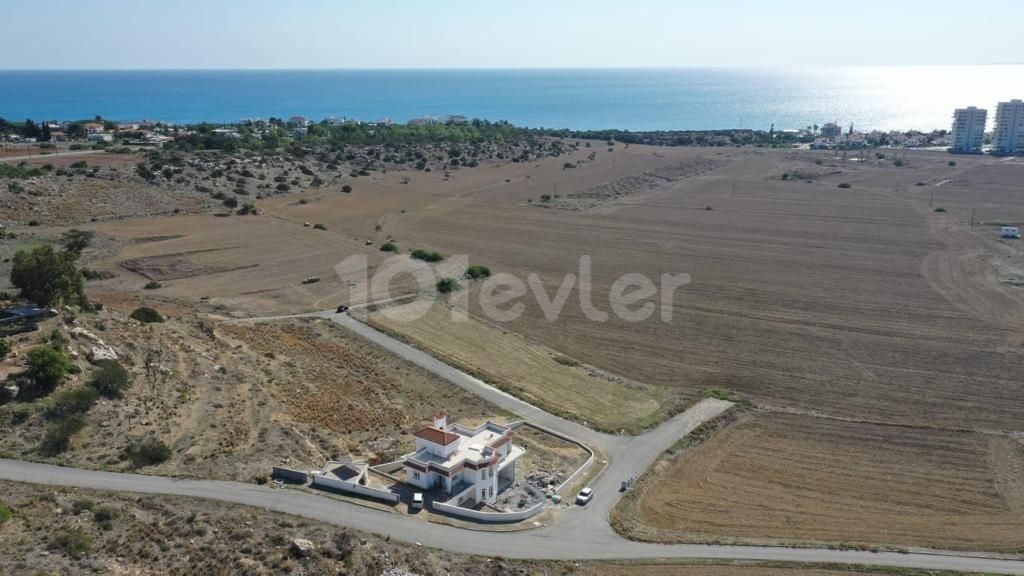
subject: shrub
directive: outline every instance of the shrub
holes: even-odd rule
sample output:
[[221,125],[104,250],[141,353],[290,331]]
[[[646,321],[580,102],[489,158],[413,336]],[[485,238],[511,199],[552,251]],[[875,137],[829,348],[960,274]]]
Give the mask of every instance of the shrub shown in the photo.
[[313,228],[319,230],[327,230],[327,228],[325,225],[318,223],[314,225]]
[[947,165],[950,167],[954,167],[957,165],[956,161],[951,160],[947,162]]
[[50,538],[49,549],[52,550],[60,551],[77,560],[89,554],[91,547],[91,540],[89,536],[82,531],[77,529],[61,531],[55,534]]
[[94,520],[99,523],[104,524],[109,522],[118,517],[118,510],[112,506],[101,506],[94,511]]
[[6,504],[0,501],[0,527],[8,520],[13,516],[13,510]]
[[236,197],[229,197],[224,199],[222,203],[225,207],[233,209],[237,207],[239,203]]
[[22,375],[27,381],[28,386],[23,386],[20,394],[25,400],[45,395],[53,391],[72,370],[73,365],[60,349],[47,345],[34,348],[27,353],[29,367]]
[[10,354],[12,347],[10,343],[5,339],[0,339],[0,360],[4,359]]
[[138,468],[161,463],[169,459],[171,455],[170,448],[160,440],[154,437],[147,437],[147,438],[132,441],[126,448],[124,452],[125,457],[129,460],[134,468]]
[[95,508],[95,503],[93,500],[86,498],[79,498],[74,501],[72,506],[72,510],[74,514],[79,514],[84,511],[93,511]]
[[902,158],[898,158],[893,161],[894,166],[898,167],[902,167],[905,163],[903,159]]
[[784,180],[788,180],[790,176],[789,173],[784,173],[781,175],[781,179]]
[[934,212],[939,213],[945,213],[946,211],[946,209],[942,207],[938,207],[934,209]]
[[455,279],[451,278],[443,278],[438,281],[436,287],[438,291],[443,294],[449,293],[460,289],[461,287]]
[[467,270],[466,277],[473,279],[480,279],[489,277],[491,275],[491,271],[488,267],[481,265],[471,265]]
[[98,391],[91,387],[88,386],[84,387],[79,387],[63,390],[55,396],[53,402],[48,410],[48,415],[55,418],[60,418],[88,412],[96,402],[99,396]]
[[843,182],[838,184],[838,188],[844,189],[848,189],[852,187],[851,186],[850,184],[846,182]]
[[85,427],[87,422],[84,414],[78,413],[60,419],[54,422],[46,431],[43,442],[43,450],[47,453],[53,455],[61,453],[69,449],[71,437]]
[[344,185],[342,188],[342,192],[345,193],[350,193],[354,190],[353,189],[351,185]]
[[162,286],[163,285],[159,282],[155,281],[149,281],[144,287],[144,289],[152,290],[161,288]]
[[569,162],[565,162],[563,165],[563,169],[571,169],[576,168],[576,164]]
[[421,249],[416,249],[410,254],[412,258],[429,262],[439,262],[444,260],[444,256],[436,251],[429,251]]
[[397,253],[398,249],[397,245],[392,241],[388,241],[380,247],[380,251],[387,252],[392,252]]
[[101,363],[99,370],[94,373],[89,385],[99,393],[106,397],[115,398],[120,397],[124,390],[128,389],[131,385],[130,376],[128,372],[121,363],[116,360],[108,360]]
[[130,316],[131,318],[136,320],[145,324],[162,322],[165,320],[160,313],[154,309],[149,307],[140,307],[133,311]]

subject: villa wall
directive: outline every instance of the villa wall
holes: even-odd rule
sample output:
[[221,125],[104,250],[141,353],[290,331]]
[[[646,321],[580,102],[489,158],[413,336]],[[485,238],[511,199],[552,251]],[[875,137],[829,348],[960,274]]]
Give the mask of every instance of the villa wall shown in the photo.
[[439,511],[448,514],[488,523],[509,523],[522,521],[535,515],[544,509],[544,503],[540,502],[527,509],[515,512],[491,512],[479,511],[444,503],[434,502],[432,507],[434,511]]
[[399,503],[399,495],[395,493],[388,491],[371,488],[348,482],[321,476],[314,476],[312,486],[325,489],[350,493],[377,499],[393,503]]

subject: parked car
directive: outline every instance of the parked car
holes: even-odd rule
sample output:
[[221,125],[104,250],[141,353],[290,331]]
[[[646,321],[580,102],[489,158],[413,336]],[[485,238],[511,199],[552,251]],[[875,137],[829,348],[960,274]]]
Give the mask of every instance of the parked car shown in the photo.
[[340,314],[340,313],[344,313],[348,311],[349,307],[346,305],[341,305],[337,307],[336,312]]
[[593,490],[589,487],[584,487],[578,494],[576,498],[576,503],[579,505],[586,505],[593,497]]
[[416,492],[413,496],[411,504],[412,509],[422,509],[424,505],[424,498],[422,493]]

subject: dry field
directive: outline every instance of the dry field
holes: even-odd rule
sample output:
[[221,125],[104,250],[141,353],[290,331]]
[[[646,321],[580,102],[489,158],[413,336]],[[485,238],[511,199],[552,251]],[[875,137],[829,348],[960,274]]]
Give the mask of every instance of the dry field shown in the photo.
[[[606,311],[609,286],[622,272],[635,271],[655,278],[662,272],[689,272],[693,283],[677,290],[672,322],[588,321],[572,295],[557,322],[546,321],[533,299],[523,297],[527,312],[506,328],[588,364],[650,384],[676,387],[691,393],[712,386],[730,388],[761,403],[858,418],[947,427],[1017,429],[1024,414],[1024,382],[1016,376],[1024,358],[1020,330],[1024,322],[1024,291],[999,280],[992,261],[1007,269],[1021,266],[1020,246],[998,241],[994,222],[1024,221],[1024,199],[1016,183],[1024,179],[1024,164],[968,158],[949,168],[946,154],[908,154],[908,165],[898,169],[889,162],[857,163],[808,152],[669,150],[680,159],[717,154],[734,158],[728,165],[670,187],[622,199],[607,210],[589,213],[539,209],[524,202],[532,193],[525,188],[519,196],[483,192],[402,216],[394,233],[451,254],[465,253],[496,271],[539,275],[552,295],[566,272],[576,272],[580,255],[593,257],[595,305]],[[785,172],[815,169],[834,173],[811,182],[780,178]],[[615,153],[617,159],[653,152],[633,147]],[[965,226],[973,204],[983,225]],[[947,212],[929,212],[930,194]],[[851,189],[839,189],[836,183],[849,181]],[[590,186],[581,176],[572,185]],[[602,171],[598,164],[578,171]]]
[[847,422],[781,413],[750,413],[711,439],[677,456],[659,461],[653,473],[617,510],[632,537],[661,541],[750,541],[780,543],[824,542],[852,546],[892,546],[1024,552],[1024,445],[1010,438],[983,434]]
[[387,308],[370,314],[370,323],[432,352],[449,363],[461,367],[489,382],[551,412],[563,414],[585,422],[592,427],[614,431],[624,429],[635,430],[661,419],[665,411],[681,404],[682,400],[670,398],[668,389],[644,385],[594,369],[473,317],[465,321],[453,321],[450,313],[441,303],[435,303],[423,317],[415,318],[416,304],[407,304]]

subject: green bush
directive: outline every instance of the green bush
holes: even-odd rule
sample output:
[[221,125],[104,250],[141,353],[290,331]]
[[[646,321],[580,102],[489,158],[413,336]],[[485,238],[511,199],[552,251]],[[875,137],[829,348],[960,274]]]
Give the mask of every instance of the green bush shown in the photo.
[[950,167],[954,167],[957,165],[956,161],[951,160],[947,162],[947,165]]
[[19,395],[26,399],[36,398],[48,394],[64,381],[65,377],[73,370],[73,365],[60,349],[47,345],[36,347],[28,352],[28,369],[21,374],[24,384]]
[[848,189],[852,187],[851,186],[850,184],[846,182],[843,182],[838,184],[838,188],[844,189]]
[[410,254],[412,258],[429,262],[441,262],[445,257],[441,254],[435,251],[429,251],[421,249],[416,249]]
[[397,245],[392,241],[388,241],[380,247],[380,251],[387,252],[392,252],[397,253],[398,249]]
[[156,323],[163,322],[164,318],[159,312],[152,308],[148,307],[140,307],[133,311],[130,316],[131,318],[136,320],[145,324],[150,323]]
[[130,376],[128,372],[121,363],[116,360],[108,360],[101,363],[99,370],[94,373],[89,385],[99,393],[106,397],[115,398],[120,397],[124,390],[128,389],[131,385]]
[[125,457],[129,460],[134,468],[139,468],[161,463],[169,459],[171,455],[170,448],[160,440],[154,437],[147,437],[147,438],[132,441],[126,448],[124,453]]
[[946,209],[942,207],[938,207],[934,209],[934,212],[939,213],[945,213],[946,211]]
[[59,531],[50,538],[49,547],[50,550],[60,551],[75,559],[79,559],[88,555],[91,549],[91,540],[89,536],[82,531],[78,529]]
[[95,509],[95,503],[93,500],[86,498],[79,498],[74,501],[72,508],[74,514],[79,514],[83,511],[87,510],[91,512]]
[[456,280],[452,278],[443,278],[438,281],[436,286],[438,291],[443,294],[449,293],[457,290],[461,288],[460,284]]
[[313,228],[317,230],[327,230],[327,228],[325,225],[318,223],[314,225]]
[[480,279],[490,277],[491,273],[490,269],[488,267],[481,265],[471,265],[467,270],[466,277],[473,279]]
[[107,523],[117,518],[119,514],[117,509],[109,505],[107,506],[101,506],[94,511],[94,520],[98,523]]
[[8,520],[13,516],[13,511],[8,505],[3,502],[0,502],[0,527]]
[[144,289],[151,290],[158,289],[162,287],[162,283],[155,281],[149,281],[144,287]]
[[10,354],[12,347],[10,343],[5,339],[0,339],[0,360],[4,359]]
[[76,414],[83,414],[89,411],[98,399],[100,393],[95,389],[86,385],[86,387],[79,387],[63,390],[55,395],[53,402],[48,410],[48,415],[55,418],[60,418]]
[[351,185],[346,185],[342,186],[342,192],[345,193],[350,193],[354,190],[353,189]]

